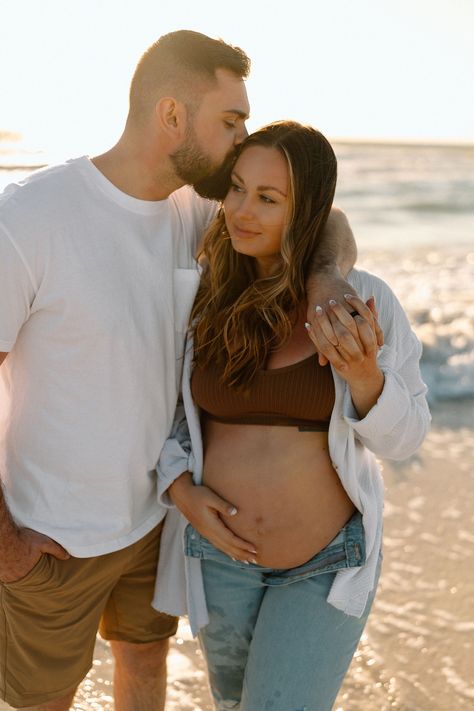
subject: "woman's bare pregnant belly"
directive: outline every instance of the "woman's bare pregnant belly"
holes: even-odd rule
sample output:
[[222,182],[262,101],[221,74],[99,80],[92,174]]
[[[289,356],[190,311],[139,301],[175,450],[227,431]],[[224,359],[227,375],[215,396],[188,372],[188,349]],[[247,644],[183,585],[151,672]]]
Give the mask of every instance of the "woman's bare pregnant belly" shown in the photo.
[[256,562],[263,566],[277,568],[291,568],[306,562],[329,543],[354,512],[355,508],[342,486],[329,458],[327,432],[300,432],[297,427],[225,424],[207,420],[204,424],[204,484],[235,506],[238,512],[235,516],[223,516],[226,525],[237,535],[255,545],[257,551]]

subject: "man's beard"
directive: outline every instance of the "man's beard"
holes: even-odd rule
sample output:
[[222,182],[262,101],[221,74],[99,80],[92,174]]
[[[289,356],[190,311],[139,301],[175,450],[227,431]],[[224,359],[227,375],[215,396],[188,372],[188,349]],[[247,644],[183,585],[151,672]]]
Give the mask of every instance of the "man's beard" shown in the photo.
[[228,153],[221,165],[216,168],[209,157],[201,150],[193,133],[190,133],[183,146],[170,156],[177,174],[180,179],[193,186],[197,193],[203,197],[214,200],[223,200],[230,188],[230,177],[236,156],[236,151],[232,150]]

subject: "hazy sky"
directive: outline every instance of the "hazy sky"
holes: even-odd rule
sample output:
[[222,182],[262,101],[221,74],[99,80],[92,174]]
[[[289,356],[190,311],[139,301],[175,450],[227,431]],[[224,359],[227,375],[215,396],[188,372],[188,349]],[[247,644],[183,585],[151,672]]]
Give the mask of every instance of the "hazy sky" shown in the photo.
[[146,47],[165,32],[184,28],[198,30],[241,46],[252,58],[252,73],[247,85],[252,108],[249,130],[274,119],[292,118],[315,125],[331,137],[362,137],[408,139],[474,141],[473,69],[474,65],[474,0],[242,0],[238,3],[209,0],[0,0],[0,130],[21,131],[27,146],[65,157],[107,149],[119,136],[126,116],[128,87],[135,64]]

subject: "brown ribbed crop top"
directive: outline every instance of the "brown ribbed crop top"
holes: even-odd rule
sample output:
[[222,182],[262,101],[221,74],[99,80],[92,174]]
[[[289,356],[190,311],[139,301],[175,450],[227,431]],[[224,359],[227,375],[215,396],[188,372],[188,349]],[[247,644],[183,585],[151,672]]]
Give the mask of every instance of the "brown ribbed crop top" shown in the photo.
[[210,419],[229,424],[248,424],[296,426],[303,430],[327,431],[334,403],[334,384],[330,366],[321,367],[318,362],[318,356],[315,354],[296,363],[279,368],[259,371],[248,391],[237,391],[220,382],[222,371],[212,364],[205,368],[195,367],[192,375],[191,386],[193,397],[196,403]]

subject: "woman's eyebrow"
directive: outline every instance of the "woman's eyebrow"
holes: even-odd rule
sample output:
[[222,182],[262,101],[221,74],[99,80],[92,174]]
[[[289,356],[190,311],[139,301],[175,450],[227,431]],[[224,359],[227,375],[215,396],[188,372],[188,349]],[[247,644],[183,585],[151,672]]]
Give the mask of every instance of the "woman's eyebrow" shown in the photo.
[[[286,198],[288,196],[278,188],[274,186],[268,185],[259,185],[258,187],[257,185],[257,190],[261,191],[265,191],[272,190],[277,192],[281,195]],[[234,170],[231,174],[231,177],[235,177],[240,182],[245,185],[245,182],[239,174]]]

